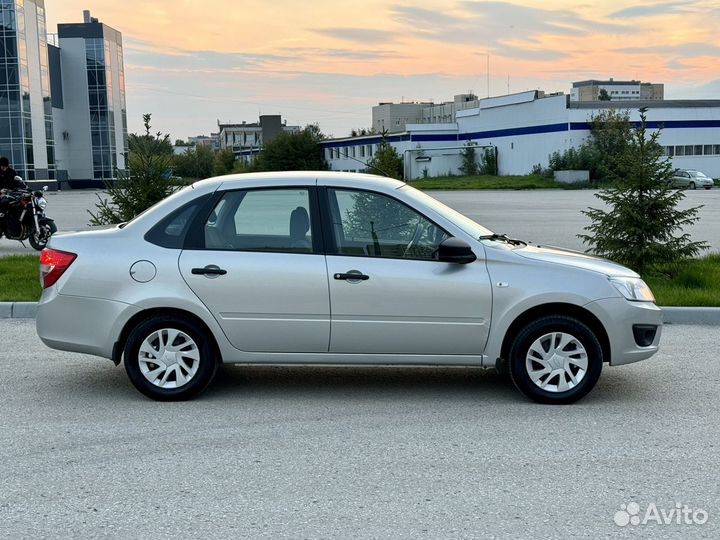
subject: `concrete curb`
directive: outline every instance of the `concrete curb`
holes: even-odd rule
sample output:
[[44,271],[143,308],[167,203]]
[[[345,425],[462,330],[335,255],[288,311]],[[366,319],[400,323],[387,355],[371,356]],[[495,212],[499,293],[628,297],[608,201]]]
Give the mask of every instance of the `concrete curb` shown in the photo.
[[[720,308],[706,307],[662,307],[664,324],[693,325],[703,325],[720,326]],[[0,302],[0,319],[12,319],[35,318],[37,311],[37,303],[31,302]]]
[[0,319],[20,319],[35,318],[36,316],[38,304],[34,302],[0,302]]
[[663,318],[665,324],[703,325],[720,326],[720,308],[708,307],[663,307]]

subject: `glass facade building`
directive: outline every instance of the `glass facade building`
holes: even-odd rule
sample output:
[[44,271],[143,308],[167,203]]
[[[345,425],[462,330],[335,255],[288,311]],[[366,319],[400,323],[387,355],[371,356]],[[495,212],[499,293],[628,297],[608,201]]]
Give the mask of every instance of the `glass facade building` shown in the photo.
[[111,179],[117,166],[115,123],[114,112],[109,105],[112,100],[113,89],[112,72],[110,68],[110,45],[100,38],[85,39],[89,108],[93,163],[93,174],[95,179]]
[[[124,170],[128,151],[128,144],[122,38],[120,33],[86,14],[86,20],[82,23],[60,24],[57,29],[62,58],[65,94],[64,98],[65,124],[71,144],[76,146],[68,152],[77,157],[81,154],[79,139],[84,139],[89,132],[87,152],[88,168],[70,167],[71,180],[88,180],[101,181],[117,178],[118,171]],[[65,80],[65,72],[73,69],[82,60],[82,70],[73,71],[73,81]]]
[[14,169],[27,180],[54,179],[56,170],[53,133],[53,120],[49,76],[44,0],[0,0],[0,155],[8,157]]

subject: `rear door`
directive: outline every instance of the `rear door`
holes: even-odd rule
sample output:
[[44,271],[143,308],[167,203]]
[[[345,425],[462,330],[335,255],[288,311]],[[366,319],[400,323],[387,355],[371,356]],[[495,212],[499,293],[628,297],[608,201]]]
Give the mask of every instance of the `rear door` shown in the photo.
[[315,187],[282,187],[275,189],[255,189],[228,191],[222,194],[209,215],[201,218],[201,230],[183,251],[179,259],[180,271],[187,284],[212,313],[230,341],[237,349],[250,352],[327,352],[330,332],[330,312],[326,266],[319,229],[319,217]]
[[687,187],[689,184],[690,178],[688,173],[684,171],[677,171],[673,179],[674,183],[677,187]]

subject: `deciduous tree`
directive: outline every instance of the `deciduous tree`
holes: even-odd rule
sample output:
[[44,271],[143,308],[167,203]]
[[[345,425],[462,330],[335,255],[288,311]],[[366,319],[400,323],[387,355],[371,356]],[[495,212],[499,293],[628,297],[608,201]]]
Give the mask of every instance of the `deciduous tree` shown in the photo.
[[265,144],[262,150],[257,156],[253,169],[261,171],[315,170],[327,170],[327,165],[321,143],[324,137],[317,125],[309,125],[297,133],[285,132],[281,133],[273,140]]

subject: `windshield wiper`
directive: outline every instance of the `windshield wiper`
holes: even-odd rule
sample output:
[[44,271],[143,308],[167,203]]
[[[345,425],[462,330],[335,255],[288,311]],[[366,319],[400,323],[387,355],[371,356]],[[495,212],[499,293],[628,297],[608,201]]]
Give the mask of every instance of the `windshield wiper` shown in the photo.
[[521,240],[508,237],[506,234],[497,234],[496,233],[489,235],[484,235],[479,237],[479,240],[485,240],[500,241],[505,242],[512,245],[527,245],[527,243]]

